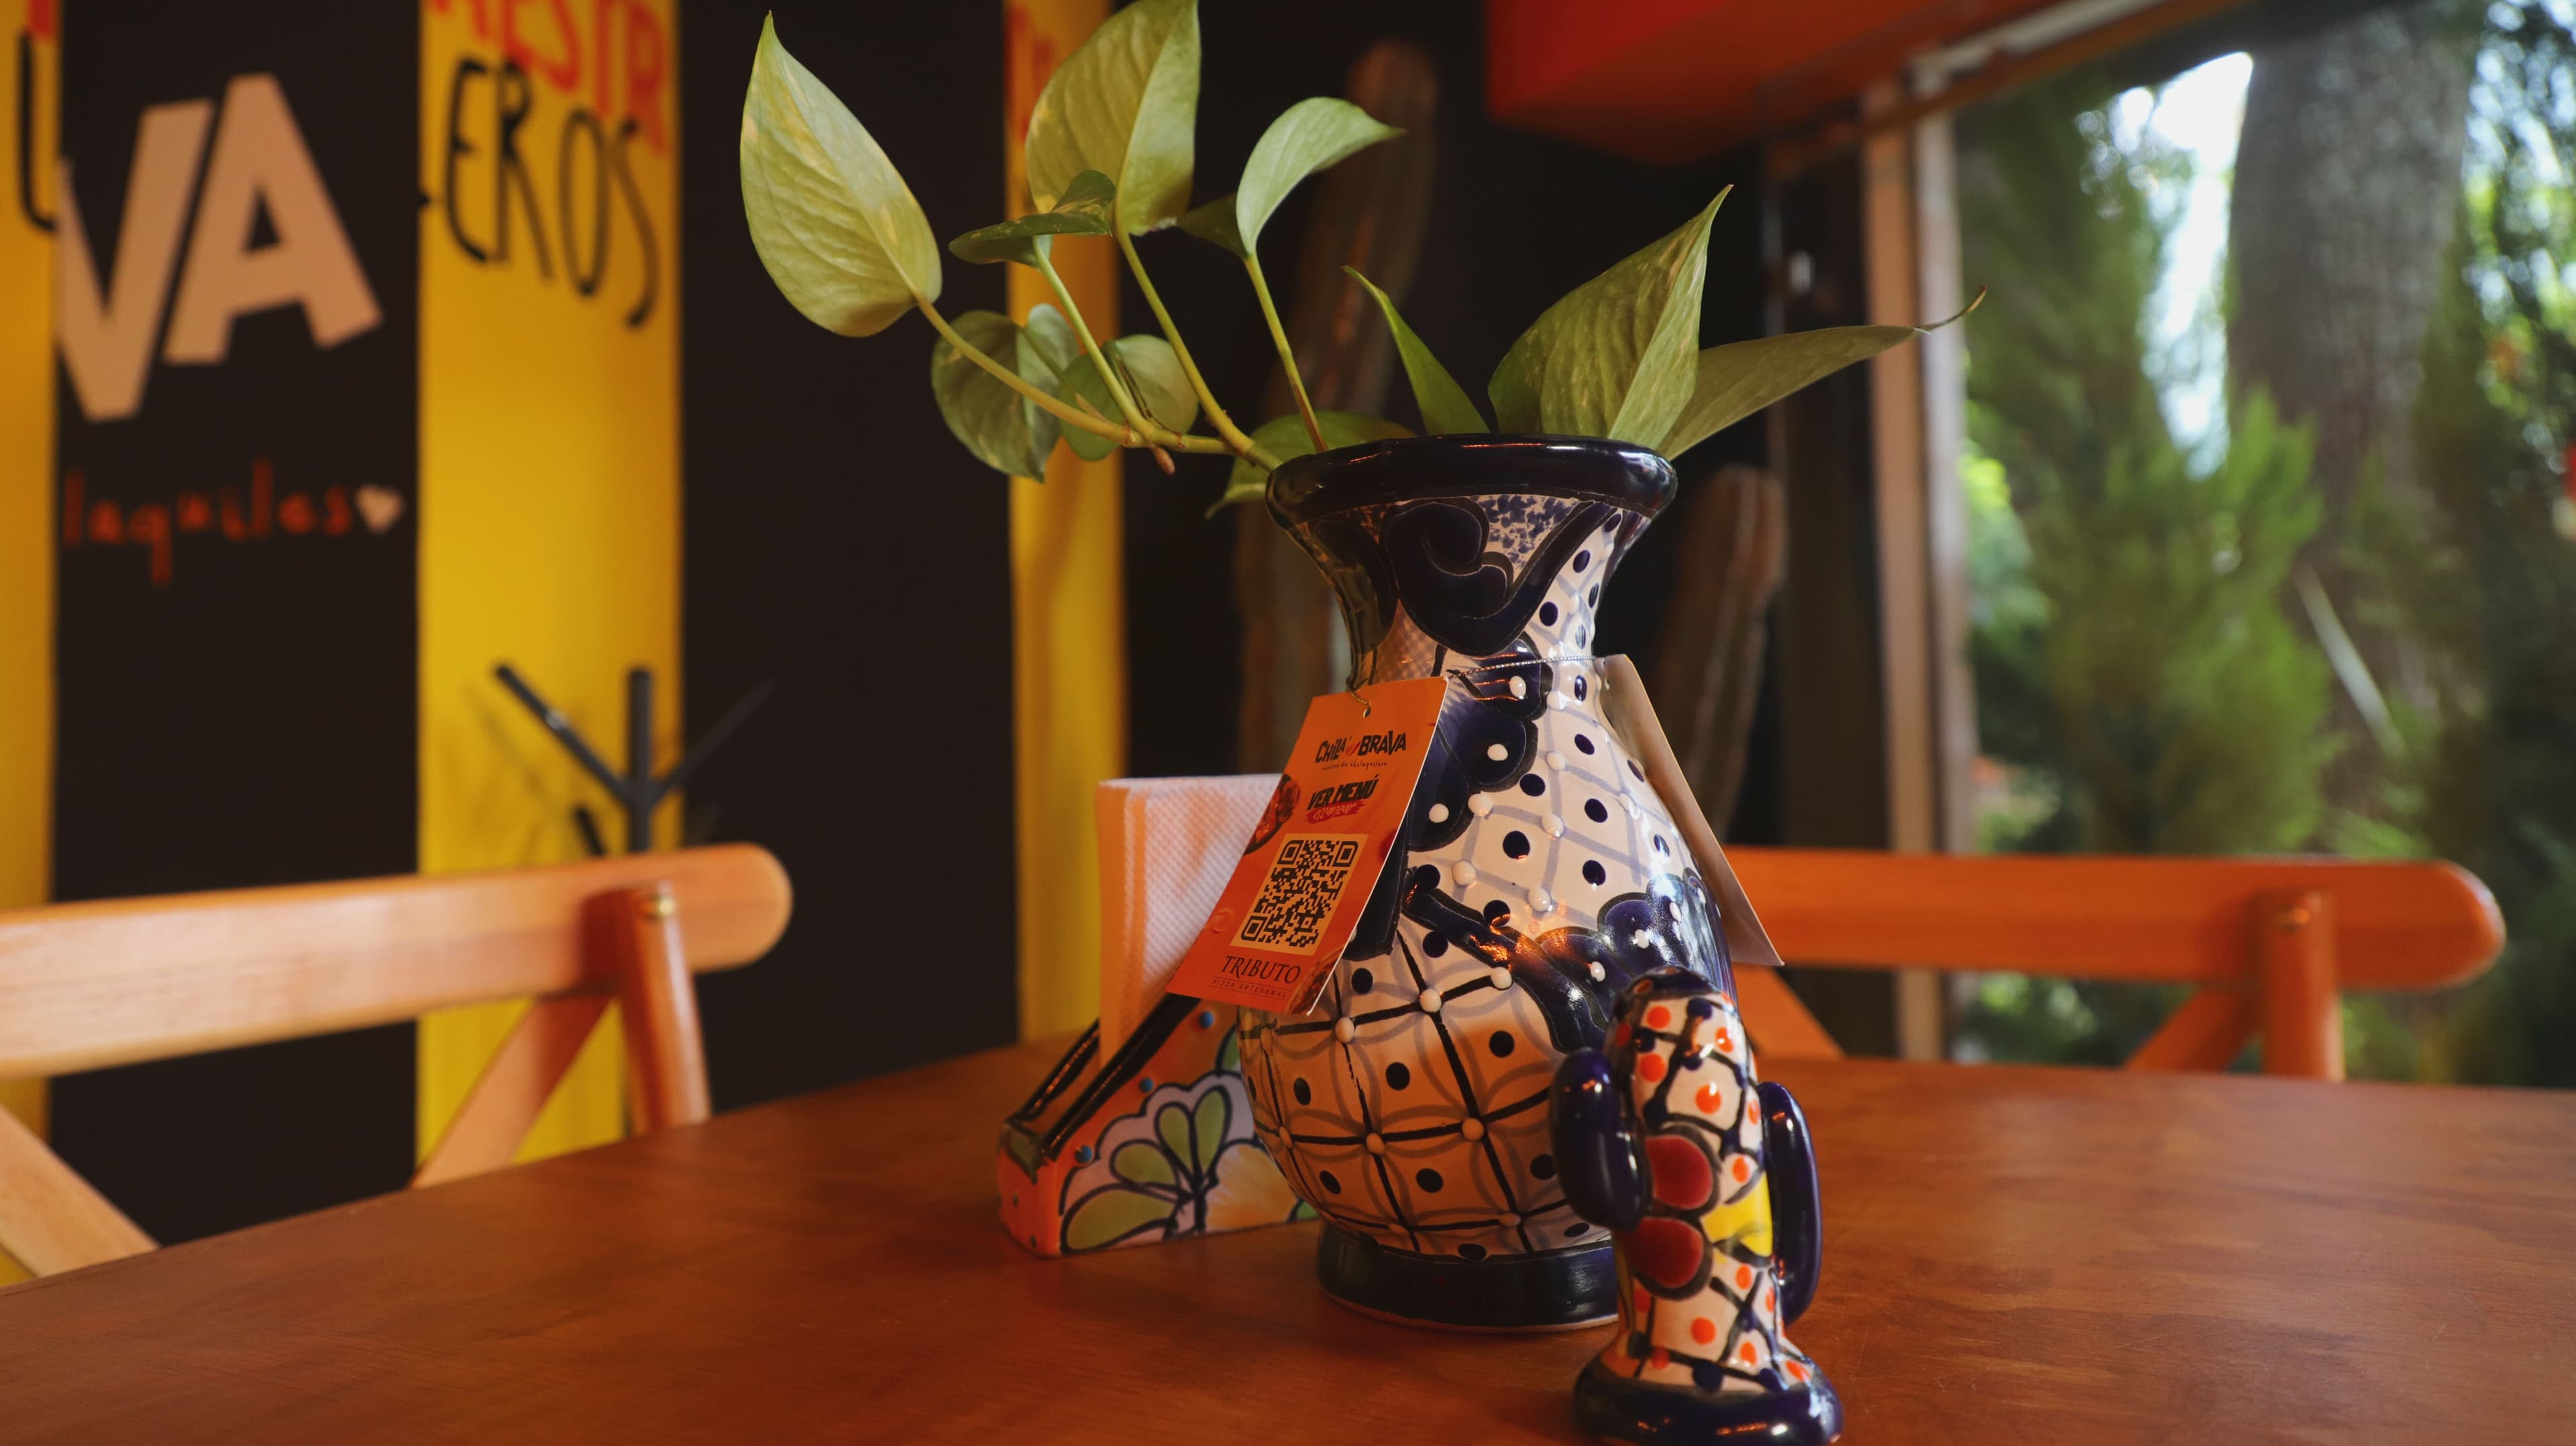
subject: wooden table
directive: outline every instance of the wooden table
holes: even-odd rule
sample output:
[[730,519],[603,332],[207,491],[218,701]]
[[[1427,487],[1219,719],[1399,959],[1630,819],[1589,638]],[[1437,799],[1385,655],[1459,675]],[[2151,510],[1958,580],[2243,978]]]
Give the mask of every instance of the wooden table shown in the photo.
[[[0,1438],[8,1441],[809,1440],[1474,1443],[1569,1440],[1568,1384],[1601,1333],[1488,1338],[1415,1331],[1337,1310],[1313,1286],[1311,1225],[1042,1262],[1003,1238],[990,1201],[995,1124],[1055,1053],[1043,1044],[996,1051],[529,1167],[339,1209],[0,1291]],[[1822,1291],[1796,1335],[1841,1385],[1853,1442],[2576,1441],[2576,1095],[1853,1061],[1779,1063],[1806,1103],[1822,1156],[1827,1248]]]

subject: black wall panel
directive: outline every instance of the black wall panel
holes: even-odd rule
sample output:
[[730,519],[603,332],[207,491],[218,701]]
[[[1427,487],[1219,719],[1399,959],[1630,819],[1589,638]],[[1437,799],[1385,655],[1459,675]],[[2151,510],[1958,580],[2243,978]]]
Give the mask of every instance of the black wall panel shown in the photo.
[[[917,318],[857,341],[828,333],[799,316],[773,287],[749,242],[739,195],[736,123],[767,0],[686,0],[680,9],[684,131],[682,241],[686,708],[700,730],[763,678],[781,682],[780,697],[698,777],[690,802],[719,838],[757,841],[780,855],[797,886],[795,919],[778,949],[753,967],[700,983],[715,1103],[724,1109],[1006,1041],[1016,1036],[1007,482],[971,459],[946,432],[926,383],[933,332]],[[773,0],[781,41],[850,105],[901,170],[943,239],[1002,218],[1003,51],[1000,4],[854,5],[842,0]],[[945,314],[1002,305],[1002,269],[946,260]]]
[[[56,897],[71,900],[410,871],[416,860],[415,442],[417,15],[412,6],[293,0],[238,7],[160,0],[86,0],[65,9],[61,129],[84,242],[125,326],[154,289],[164,304],[139,410],[93,421],[67,370],[58,370],[57,758],[53,840]],[[401,1187],[409,1172],[413,1126],[413,1031],[404,1026],[65,1078],[55,1083],[52,1132],[62,1155],[161,1241],[183,1239]],[[273,77],[377,315],[322,349],[300,304],[270,306],[234,318],[220,360],[168,361],[172,317],[234,250],[326,244],[276,180],[240,234],[184,241],[166,278],[150,276],[148,249],[125,224],[138,129],[146,108],[202,100],[215,107],[192,166],[156,168],[142,186],[193,212],[219,170],[282,176],[276,137],[228,87],[256,75]]]

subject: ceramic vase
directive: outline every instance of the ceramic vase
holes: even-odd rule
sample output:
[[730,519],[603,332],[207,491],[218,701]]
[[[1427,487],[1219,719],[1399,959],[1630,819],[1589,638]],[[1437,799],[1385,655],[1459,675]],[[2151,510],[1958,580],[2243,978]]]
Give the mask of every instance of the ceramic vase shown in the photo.
[[1561,1060],[1605,1043],[1619,991],[1655,970],[1676,966],[1717,987],[1732,987],[1714,906],[1664,803],[1610,727],[1592,643],[1602,590],[1628,548],[1674,493],[1670,464],[1643,448],[1587,439],[1482,436],[1402,439],[1289,460],[1272,475],[1270,510],[1332,581],[1350,629],[1357,684],[1436,675],[1451,679],[1434,747],[1391,858],[1316,1010],[1294,1018],[1245,1009],[1241,1050],[1256,1130],[1294,1189],[1324,1218],[1318,1270],[1327,1293],[1357,1310],[1421,1324],[1472,1329],[1559,1329],[1610,1319],[1619,1300],[1610,1232],[1574,1210],[1550,1135],[1550,1096]]

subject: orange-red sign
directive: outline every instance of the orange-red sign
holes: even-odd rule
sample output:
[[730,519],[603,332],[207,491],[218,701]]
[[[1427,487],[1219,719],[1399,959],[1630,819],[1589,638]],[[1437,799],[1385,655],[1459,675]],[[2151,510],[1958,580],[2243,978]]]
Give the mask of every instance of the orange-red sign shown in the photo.
[[1172,977],[1171,992],[1292,1014],[1310,1009],[1355,927],[1388,856],[1433,742],[1446,682],[1430,677],[1318,697],[1311,706],[1279,787],[1212,915]]

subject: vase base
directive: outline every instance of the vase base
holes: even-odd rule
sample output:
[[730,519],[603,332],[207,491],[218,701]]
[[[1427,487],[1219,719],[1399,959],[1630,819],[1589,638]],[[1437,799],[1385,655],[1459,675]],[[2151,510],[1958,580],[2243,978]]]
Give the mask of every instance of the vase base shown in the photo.
[[1410,1327],[1470,1335],[1515,1334],[1545,1334],[1588,1330],[1616,1321],[1615,1313],[1601,1317],[1553,1324],[1519,1325],[1454,1324],[1360,1305],[1328,1292],[1326,1298],[1338,1307],[1364,1317]]
[[1606,1370],[1596,1358],[1579,1374],[1574,1393],[1576,1421],[1587,1434],[1626,1446],[1692,1446],[1750,1437],[1787,1446],[1826,1446],[1840,1437],[1843,1424],[1839,1399],[1820,1371],[1807,1386],[1776,1392],[1722,1394],[1626,1379]]
[[1594,1326],[1615,1318],[1617,1289],[1613,1250],[1609,1244],[1532,1255],[1475,1261],[1419,1255],[1387,1249],[1374,1241],[1327,1224],[1319,1235],[1317,1272],[1325,1291],[1335,1302],[1361,1314],[1412,1326],[1473,1332],[1542,1332]]

